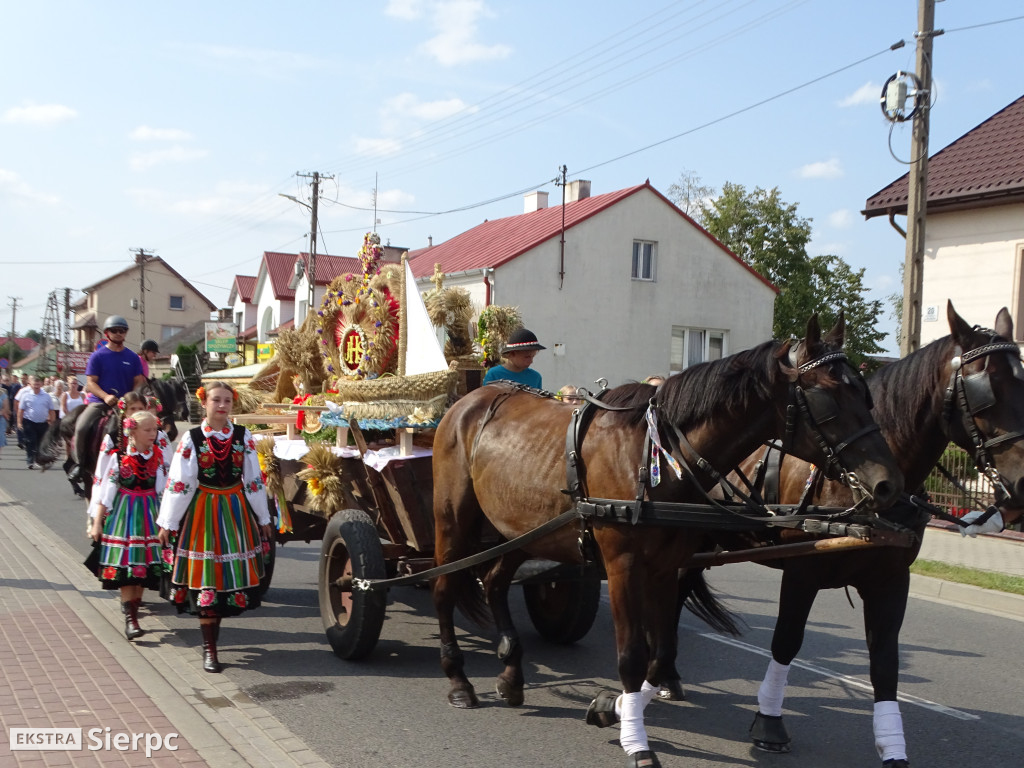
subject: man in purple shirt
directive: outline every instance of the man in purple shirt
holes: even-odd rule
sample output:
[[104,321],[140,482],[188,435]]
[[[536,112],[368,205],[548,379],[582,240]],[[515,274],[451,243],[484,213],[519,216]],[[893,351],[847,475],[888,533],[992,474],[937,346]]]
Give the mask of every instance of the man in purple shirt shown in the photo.
[[[89,439],[96,421],[118,402],[119,398],[146,383],[140,358],[135,352],[125,347],[124,343],[128,329],[127,321],[122,316],[112,315],[107,319],[103,330],[108,344],[98,348],[90,355],[86,369],[87,382],[85,387],[87,408],[78,417],[75,427],[75,463],[80,465],[80,457],[84,456],[83,442]],[[70,474],[77,478],[79,469],[76,465]]]

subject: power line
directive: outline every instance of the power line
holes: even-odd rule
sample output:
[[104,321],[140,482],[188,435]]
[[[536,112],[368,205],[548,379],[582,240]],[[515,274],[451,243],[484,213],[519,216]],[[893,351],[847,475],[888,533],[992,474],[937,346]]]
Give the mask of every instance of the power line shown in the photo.
[[1016,21],[1024,20],[1024,15],[998,20],[955,28],[945,29],[944,31],[946,34],[991,26]]

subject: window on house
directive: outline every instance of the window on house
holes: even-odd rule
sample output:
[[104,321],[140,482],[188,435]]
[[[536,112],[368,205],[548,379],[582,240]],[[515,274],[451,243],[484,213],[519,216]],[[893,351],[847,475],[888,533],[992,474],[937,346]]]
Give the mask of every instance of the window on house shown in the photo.
[[239,312],[235,314],[235,323],[238,329],[240,334],[245,330],[243,327],[243,313]]
[[161,340],[165,340],[178,333],[184,329],[184,326],[165,325],[161,325]]
[[632,251],[632,279],[653,281],[655,277],[655,265],[656,243],[650,241],[634,240]]
[[308,308],[308,300],[303,300],[299,302],[298,311],[296,314],[296,318],[295,327],[299,327],[304,320],[306,316]]
[[727,331],[673,326],[670,356],[670,373],[674,374],[696,364],[720,359],[727,354],[726,345]]
[[170,295],[169,300],[169,308],[172,310],[185,310],[185,305],[184,296],[180,295]]

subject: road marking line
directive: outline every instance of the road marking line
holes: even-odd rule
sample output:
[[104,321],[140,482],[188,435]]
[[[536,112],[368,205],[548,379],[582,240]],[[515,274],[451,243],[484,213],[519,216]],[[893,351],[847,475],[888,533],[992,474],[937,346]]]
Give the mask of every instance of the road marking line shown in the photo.
[[[814,664],[794,659],[791,665],[831,679],[837,680],[856,688],[872,693],[873,689],[870,683],[858,678],[842,674]],[[962,720],[981,720],[979,716],[958,710],[932,701],[908,694],[898,693],[898,700],[909,704],[913,704],[932,711]],[[771,659],[771,652],[758,647],[732,638],[710,633],[699,633],[702,637],[726,644]]]

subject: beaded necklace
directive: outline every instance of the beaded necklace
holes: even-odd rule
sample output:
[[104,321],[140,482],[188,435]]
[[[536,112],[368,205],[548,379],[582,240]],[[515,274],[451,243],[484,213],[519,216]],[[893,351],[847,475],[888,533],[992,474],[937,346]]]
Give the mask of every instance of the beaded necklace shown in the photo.
[[[225,462],[229,455],[232,449],[232,441],[230,435],[227,439],[219,440],[213,438],[213,433],[205,438],[207,445],[216,462],[221,463]],[[224,429],[230,432],[229,428],[225,425]]]

